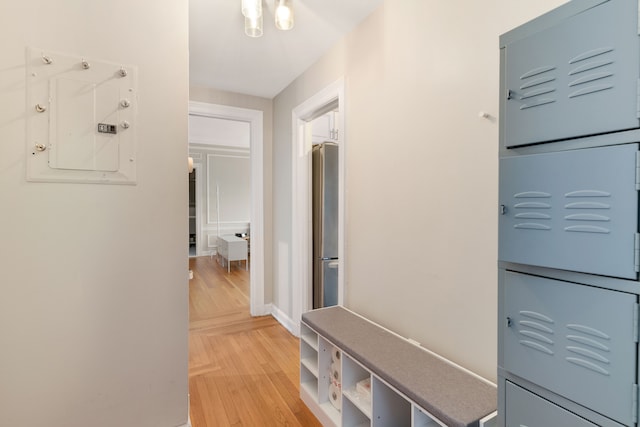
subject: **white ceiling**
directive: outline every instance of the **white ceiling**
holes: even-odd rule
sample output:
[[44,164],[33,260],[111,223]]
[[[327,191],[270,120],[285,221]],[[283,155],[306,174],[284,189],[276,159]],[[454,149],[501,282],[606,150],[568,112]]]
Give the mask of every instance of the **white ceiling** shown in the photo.
[[268,98],[273,98],[318,59],[343,36],[370,14],[383,0],[292,0],[296,25],[291,31],[280,31],[275,28],[273,17],[275,0],[263,0],[264,34],[259,38],[250,38],[244,34],[244,19],[240,10],[241,0],[190,0],[190,84]]

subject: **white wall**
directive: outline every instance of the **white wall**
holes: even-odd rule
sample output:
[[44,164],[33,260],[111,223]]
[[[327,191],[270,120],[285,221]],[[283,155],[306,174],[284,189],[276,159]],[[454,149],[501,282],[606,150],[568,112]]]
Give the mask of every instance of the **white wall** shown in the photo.
[[291,110],[342,75],[346,86],[346,227],[346,306],[455,361],[489,379],[496,380],[497,244],[498,122],[477,117],[480,110],[498,116],[499,35],[524,22],[562,4],[562,0],[527,1],[495,0],[482,2],[439,0],[389,0],[319,61],[274,99],[273,193],[274,197],[274,305],[291,316],[292,291],[290,258],[291,230]]
[[[196,190],[200,190],[196,196],[196,206],[201,223],[201,228],[198,243],[199,247],[198,254],[208,255],[217,252],[217,236],[250,232],[251,172],[250,153],[248,149],[223,146],[213,146],[197,144],[189,144],[189,155],[193,157],[197,175],[201,181]],[[220,221],[218,222],[218,213],[217,204],[219,199],[220,205]]]
[[[3,48],[0,60],[0,192],[2,208],[0,215],[0,426],[57,427],[174,427],[187,423],[187,332],[188,328],[187,199],[188,26],[188,1],[168,0],[159,7],[147,1],[22,0],[3,8],[0,30]],[[25,73],[25,46],[40,48],[138,66],[137,177],[136,186],[45,183],[25,182],[25,108]]]

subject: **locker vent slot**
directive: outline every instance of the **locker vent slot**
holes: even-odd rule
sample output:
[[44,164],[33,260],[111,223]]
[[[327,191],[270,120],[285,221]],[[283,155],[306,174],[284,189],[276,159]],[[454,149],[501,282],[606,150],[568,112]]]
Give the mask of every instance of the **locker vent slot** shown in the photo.
[[[568,213],[564,216],[564,220],[573,222],[578,221],[582,223],[578,224],[574,224],[564,227],[564,231],[568,232],[591,233],[609,234],[612,230],[603,226],[602,222],[610,222],[611,218],[600,211],[605,210],[610,210],[612,205],[599,201],[604,198],[611,198],[611,193],[604,191],[588,189],[590,190],[582,190],[572,191],[565,194],[565,198],[570,200],[580,198],[582,201],[573,201],[565,204],[564,208],[569,211],[576,210],[596,210],[597,213],[584,212],[576,213]],[[590,200],[594,199],[598,201]],[[593,224],[594,222],[598,225]]]
[[554,321],[546,315],[533,311],[523,310],[518,313],[525,319],[518,322],[520,339],[519,343],[524,346],[538,351],[548,355],[553,356],[554,352],[552,348],[554,342],[551,338],[555,332],[552,328]]
[[610,47],[604,47],[596,49],[590,50],[575,57],[569,61],[569,65],[580,64],[569,71],[569,76],[576,76],[573,80],[568,83],[569,88],[579,88],[571,93],[567,97],[573,98],[612,89],[613,87],[614,74],[611,66],[614,61],[612,57],[614,49]]
[[573,355],[564,358],[568,362],[581,367],[609,377],[609,371],[604,368],[610,366],[610,360],[602,354],[597,352],[608,353],[612,352],[607,344],[611,339],[609,335],[597,329],[585,325],[577,324],[567,324],[566,328],[574,332],[583,334],[579,335],[570,334],[566,336],[567,340],[582,345],[578,346],[570,345],[566,346],[566,350]]
[[[518,211],[513,217],[522,220],[549,220],[553,217],[549,214],[539,210],[550,210],[552,207],[550,203],[539,201],[541,199],[550,199],[552,194],[540,191],[526,191],[513,195],[514,199],[529,199],[529,201],[520,201],[514,204],[514,208]],[[518,229],[541,230],[552,230],[549,225],[538,222],[519,222],[514,225],[514,228]],[[521,210],[525,210],[523,213]]]
[[555,102],[555,98],[551,96],[543,97],[543,95],[548,95],[554,93],[557,89],[555,85],[556,78],[552,71],[556,71],[556,66],[543,66],[531,70],[520,76],[521,84],[519,88],[522,91],[518,99],[522,101],[528,101],[520,106],[520,110],[523,110],[548,104]]

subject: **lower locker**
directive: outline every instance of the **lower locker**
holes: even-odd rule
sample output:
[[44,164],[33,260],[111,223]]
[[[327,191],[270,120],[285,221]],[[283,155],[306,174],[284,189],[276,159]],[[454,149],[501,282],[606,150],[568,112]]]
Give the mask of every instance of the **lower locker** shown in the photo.
[[[638,308],[636,295],[514,272],[506,271],[504,275],[504,324],[502,331],[504,362],[505,370],[602,415],[625,425],[634,425],[636,379],[637,375],[636,365]],[[509,411],[512,403],[507,396]],[[546,426],[565,426],[551,423]],[[525,423],[515,424],[534,427]]]

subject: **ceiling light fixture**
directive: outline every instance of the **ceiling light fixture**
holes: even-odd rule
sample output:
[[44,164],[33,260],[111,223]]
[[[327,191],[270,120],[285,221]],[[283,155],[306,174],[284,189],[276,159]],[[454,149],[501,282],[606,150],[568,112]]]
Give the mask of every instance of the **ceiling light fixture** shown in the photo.
[[[242,0],[241,5],[242,14],[245,18],[245,35],[252,37],[261,37],[263,34],[263,15],[262,0]],[[276,0],[275,17],[275,25],[277,29],[286,31],[292,29],[294,25],[294,16],[292,6],[292,0]]]
[[262,15],[262,0],[242,0],[241,7],[242,13],[246,18],[255,19]]
[[256,18],[245,17],[245,34],[250,37],[261,37],[263,34],[263,16],[261,15]]
[[277,29],[284,30],[289,30],[293,28],[294,24],[294,19],[293,10],[291,4],[291,0],[277,0],[277,6],[275,12],[275,24]]

